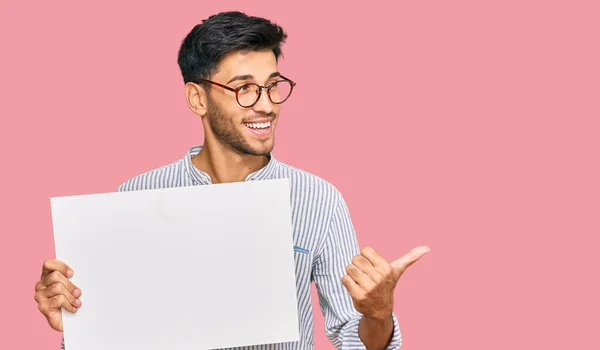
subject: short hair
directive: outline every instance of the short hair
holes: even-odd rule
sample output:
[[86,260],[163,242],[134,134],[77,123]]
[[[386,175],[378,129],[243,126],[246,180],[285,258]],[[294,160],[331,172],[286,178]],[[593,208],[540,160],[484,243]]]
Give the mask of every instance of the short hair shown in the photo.
[[266,19],[247,15],[237,11],[215,14],[204,20],[193,28],[183,40],[178,55],[178,62],[184,82],[197,82],[201,79],[207,79],[215,73],[219,63],[225,55],[231,52],[238,51],[246,52],[255,51],[272,50],[277,61],[282,54],[281,46],[285,41],[287,36],[282,27]]

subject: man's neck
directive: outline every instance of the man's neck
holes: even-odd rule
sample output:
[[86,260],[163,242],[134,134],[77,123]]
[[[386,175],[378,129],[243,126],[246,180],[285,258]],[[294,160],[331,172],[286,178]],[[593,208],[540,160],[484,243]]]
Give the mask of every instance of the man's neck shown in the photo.
[[224,183],[245,181],[248,175],[259,170],[268,164],[269,160],[268,156],[262,156],[242,155],[232,150],[227,150],[222,147],[211,145],[205,143],[198,154],[192,157],[192,163],[195,167],[209,175],[213,183]]

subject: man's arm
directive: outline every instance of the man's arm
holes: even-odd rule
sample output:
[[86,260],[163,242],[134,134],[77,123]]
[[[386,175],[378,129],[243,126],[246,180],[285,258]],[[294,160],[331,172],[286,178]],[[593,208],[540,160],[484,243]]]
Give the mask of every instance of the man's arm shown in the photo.
[[342,283],[342,277],[347,273],[346,268],[360,252],[355,233],[346,204],[341,195],[339,195],[338,203],[333,213],[327,235],[321,249],[317,254],[313,274],[319,297],[321,309],[325,317],[326,334],[334,346],[339,349],[399,349],[402,341],[399,326],[395,316],[390,310],[389,319],[380,321],[373,319],[367,319],[354,308],[352,297]]
[[390,342],[394,329],[394,323],[391,315],[387,320],[373,320],[363,316],[360,321],[359,326],[359,336],[365,345],[367,349],[385,349]]

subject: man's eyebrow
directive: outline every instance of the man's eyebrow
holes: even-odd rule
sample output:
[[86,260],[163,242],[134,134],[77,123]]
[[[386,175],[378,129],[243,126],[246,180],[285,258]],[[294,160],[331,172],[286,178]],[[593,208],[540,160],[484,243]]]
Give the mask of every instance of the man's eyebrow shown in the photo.
[[[229,80],[226,84],[230,84],[232,82],[239,80],[253,80],[255,79],[253,75],[247,74],[245,75],[240,75],[236,76]],[[280,72],[274,72],[267,78],[271,79],[272,78],[281,76]]]
[[272,73],[269,77],[269,79],[276,77],[277,77],[281,76],[280,72],[277,71],[277,72]]
[[253,80],[254,78],[254,76],[252,75],[237,75],[239,76],[235,76],[226,83],[227,84],[228,84],[234,81],[241,80]]

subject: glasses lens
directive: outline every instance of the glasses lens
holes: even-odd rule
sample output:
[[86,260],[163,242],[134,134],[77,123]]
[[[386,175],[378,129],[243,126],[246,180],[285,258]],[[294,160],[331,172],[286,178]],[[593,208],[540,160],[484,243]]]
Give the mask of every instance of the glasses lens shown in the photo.
[[285,101],[290,95],[292,90],[292,84],[288,81],[282,80],[276,82],[271,85],[269,92],[269,97],[273,103],[281,103]]
[[252,105],[257,101],[260,90],[258,85],[254,84],[244,84],[238,91],[237,96],[239,104],[245,107],[248,107]]

